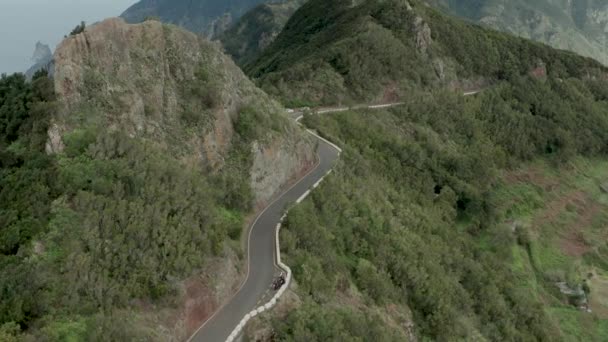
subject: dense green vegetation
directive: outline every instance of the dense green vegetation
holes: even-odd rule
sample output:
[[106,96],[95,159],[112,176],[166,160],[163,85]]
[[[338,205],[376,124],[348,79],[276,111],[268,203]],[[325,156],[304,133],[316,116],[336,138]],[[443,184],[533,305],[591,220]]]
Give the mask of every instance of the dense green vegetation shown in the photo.
[[83,21],[78,25],[70,32],[70,36],[73,36],[81,33],[85,31],[86,25],[87,24]]
[[[447,16],[417,1],[410,1],[414,7],[410,10],[405,1],[387,0],[365,1],[353,7],[351,1],[330,1],[312,0],[303,5],[291,18],[279,36],[246,71],[268,92],[280,98],[289,105],[312,104],[334,104],[342,102],[385,101],[402,97],[419,87],[454,86],[481,79],[487,82],[514,78],[519,75],[525,75],[544,62],[549,73],[557,77],[580,76],[591,74],[602,68],[599,63],[565,52],[549,49],[547,46],[486,29]],[[431,31],[426,30],[425,23]]]
[[42,73],[37,73],[31,83],[27,83],[24,75],[18,74],[9,76],[3,75],[0,81],[0,295],[2,299],[0,306],[0,335],[19,332],[19,324],[26,326],[29,321],[43,311],[43,303],[33,296],[40,286],[37,282],[37,275],[25,261],[26,255],[25,249],[33,237],[45,231],[51,216],[51,201],[56,195],[52,185],[56,172],[53,160],[44,153],[44,149],[49,118],[54,109],[54,94],[52,82]]
[[56,341],[73,340],[131,340],[139,336],[150,336],[151,332],[131,329],[137,316],[128,311],[135,299],[148,301],[170,307],[179,287],[179,281],[202,269],[210,258],[224,256],[229,249],[237,249],[242,227],[242,214],[249,211],[252,201],[249,172],[252,162],[250,144],[258,130],[257,121],[248,126],[240,121],[256,120],[255,111],[248,110],[235,120],[238,133],[226,158],[223,173],[205,172],[198,167],[183,165],[171,154],[149,141],[131,137],[125,132],[108,130],[94,123],[78,127],[64,136],[65,150],[57,155],[46,155],[45,150],[49,121],[55,111],[53,82],[41,73],[30,83],[21,75],[3,76],[0,82],[0,297],[0,340],[17,336],[22,329],[27,339]]
[[[404,106],[387,111],[348,112],[306,117],[304,122],[346,149],[336,172],[304,202],[290,211],[281,237],[283,250],[294,272],[303,306],[272,323],[280,340],[293,341],[339,339],[344,336],[401,341],[406,330],[401,318],[411,316],[418,337],[434,340],[547,340],[570,339],[604,340],[608,332],[605,318],[589,316],[569,305],[567,299],[557,293],[555,282],[573,278],[553,272],[522,272],[513,267],[519,257],[514,251],[520,248],[525,252],[533,226],[512,227],[513,212],[496,189],[502,171],[532,160],[542,160],[551,165],[563,165],[576,155],[606,157],[608,110],[604,82],[572,78],[540,80],[526,76],[505,81],[475,97],[466,98],[444,91],[411,93]],[[363,332],[358,331],[373,315],[381,315],[374,321],[382,327]],[[588,321],[585,335],[579,334],[582,320]],[[530,291],[529,281],[534,281],[537,290]],[[535,291],[551,294],[547,297],[537,295]],[[532,200],[522,197],[521,205]],[[334,323],[338,331],[328,329]]]

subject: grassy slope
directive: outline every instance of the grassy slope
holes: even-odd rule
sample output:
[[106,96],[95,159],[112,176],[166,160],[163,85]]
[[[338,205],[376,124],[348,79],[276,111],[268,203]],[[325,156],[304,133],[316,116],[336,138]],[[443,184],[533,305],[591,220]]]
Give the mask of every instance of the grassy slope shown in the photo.
[[[532,296],[545,303],[547,312],[560,326],[569,340],[603,341],[608,337],[608,257],[605,253],[608,230],[608,195],[599,188],[607,180],[605,171],[608,164],[604,159],[592,159],[578,158],[557,168],[546,161],[539,161],[504,174],[502,183],[493,195],[503,222],[520,230],[528,236],[529,242],[512,246],[512,267],[517,277],[522,280],[520,286],[530,292]],[[569,305],[567,297],[556,291],[557,281],[564,281],[576,287],[585,283],[590,287],[589,302],[592,313],[586,313]]]

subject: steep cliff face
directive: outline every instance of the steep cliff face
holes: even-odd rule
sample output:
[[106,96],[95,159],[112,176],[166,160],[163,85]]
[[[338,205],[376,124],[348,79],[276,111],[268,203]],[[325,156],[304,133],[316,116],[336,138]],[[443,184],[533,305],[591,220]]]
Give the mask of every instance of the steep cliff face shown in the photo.
[[[230,58],[222,54],[218,46],[176,27],[164,25],[157,21],[149,21],[136,25],[128,25],[121,19],[109,19],[87,29],[83,33],[66,39],[57,49],[55,56],[55,87],[61,101],[61,110],[50,127],[47,153],[59,152],[64,149],[63,137],[73,130],[85,127],[101,127],[110,131],[125,131],[129,136],[140,138],[157,145],[186,164],[198,166],[216,172],[225,172],[225,161],[233,146],[235,127],[243,111],[254,111],[264,119],[258,121],[262,133],[252,138],[251,145],[253,164],[250,174],[256,202],[265,202],[296,174],[314,163],[313,147],[296,125],[287,119],[282,108],[248,80]],[[275,165],[282,165],[281,171],[276,169]]]
[[545,43],[557,48],[570,50],[582,55],[594,58],[603,63],[608,65],[608,3],[603,0],[507,0],[466,0],[460,1],[438,0],[427,0],[432,4],[436,5],[460,16],[491,27]]

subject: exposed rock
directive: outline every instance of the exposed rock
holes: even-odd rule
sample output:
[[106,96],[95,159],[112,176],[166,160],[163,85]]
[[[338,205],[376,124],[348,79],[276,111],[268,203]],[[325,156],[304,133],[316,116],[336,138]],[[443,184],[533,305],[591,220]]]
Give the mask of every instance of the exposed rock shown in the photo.
[[414,21],[414,30],[416,35],[415,39],[417,48],[420,53],[426,54],[428,49],[432,42],[431,29],[429,25],[419,16],[417,16]]
[[45,148],[46,153],[49,154],[59,153],[64,150],[65,147],[63,143],[61,133],[62,135],[61,128],[57,124],[53,123],[50,127],[47,133],[49,138],[46,143]]
[[[271,198],[276,190],[275,184],[277,177],[284,184],[291,180],[295,179],[300,173],[312,167],[315,162],[315,158],[310,158],[306,142],[302,141],[293,141],[278,139],[269,145],[263,146],[258,143],[254,143],[253,149],[254,157],[254,162],[252,170],[252,187],[259,199],[264,201]],[[302,165],[302,161],[305,161],[306,165]]]
[[576,286],[575,288],[571,287],[565,282],[557,282],[556,285],[560,290],[561,293],[567,296],[570,303],[575,306],[582,310],[588,310],[588,301],[587,296],[583,289],[581,285]]
[[[254,85],[228,57],[221,53],[219,46],[189,32],[151,20],[137,25],[130,25],[116,17],[87,28],[83,33],[66,38],[59,46],[55,54],[55,87],[61,101],[61,113],[52,121],[46,152],[55,153],[63,151],[62,137],[74,128],[101,125],[110,130],[122,130],[132,137],[139,137],[168,150],[186,163],[208,167],[220,172],[231,146],[234,134],[233,123],[242,107],[252,107],[263,112],[272,114],[272,118],[280,121],[281,131],[269,131],[268,136],[255,145],[254,166],[251,175],[257,203],[266,201],[297,173],[311,165],[314,160],[313,146],[306,134],[286,117],[282,108]],[[197,73],[204,69],[208,81],[198,93],[193,92],[191,84],[202,81]],[[196,120],[204,123],[204,127],[195,129],[184,123],[184,114],[189,114]],[[213,105],[208,107],[200,97],[209,96]],[[206,95],[212,87],[216,92]]]
[[608,182],[607,182],[600,184],[600,188],[604,193],[608,193]]
[[444,81],[446,76],[445,73],[445,66],[444,62],[440,59],[436,59],[433,61],[433,65],[437,75],[440,80]]

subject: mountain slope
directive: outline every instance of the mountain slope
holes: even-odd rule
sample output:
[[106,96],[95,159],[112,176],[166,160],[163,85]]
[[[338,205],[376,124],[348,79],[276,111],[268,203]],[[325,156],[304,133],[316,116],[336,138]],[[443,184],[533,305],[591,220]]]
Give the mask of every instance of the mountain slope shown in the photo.
[[[304,116],[303,122],[345,150],[333,175],[287,215],[280,238],[285,262],[291,267],[296,284],[276,312],[260,317],[249,333],[252,339],[307,341],[343,340],[420,341],[511,341],[604,340],[608,334],[606,295],[607,254],[605,210],[607,197],[600,187],[607,177],[600,172],[608,157],[608,70],[595,60],[474,25],[445,15],[419,1],[388,0],[359,2],[310,0],[295,13],[277,39],[248,70],[264,88],[293,105],[375,101],[400,101],[403,105],[383,110],[353,110]],[[462,89],[482,86],[476,96],[462,97]],[[586,295],[590,294],[591,312],[583,311]],[[529,165],[547,165],[528,172]]]
[[314,1],[307,3],[296,12],[274,43],[253,63],[245,70],[268,92],[289,101],[307,104],[328,104],[357,101],[385,101],[401,97],[413,87],[443,85],[452,87],[477,86],[486,82],[526,74],[537,68],[567,75],[578,76],[585,74],[588,70],[602,68],[597,62],[576,57],[573,53],[555,51],[543,45],[489,30],[442,15],[420,2],[399,2],[372,0],[354,6],[349,1],[337,1],[320,4]]
[[506,2],[501,0],[466,0],[462,1],[430,0],[429,2],[452,13],[471,20],[503,31],[549,44],[556,48],[571,50],[579,54],[593,58],[608,65],[608,3],[601,0],[584,0],[564,1],[558,0],[510,1]]
[[[187,338],[232,292],[242,277],[242,253],[240,239],[248,215],[315,162],[314,147],[300,128],[285,116],[284,109],[251,83],[219,46],[182,29],[152,21],[130,26],[121,19],[108,19],[64,40],[55,52],[55,79],[37,78],[31,87],[18,76],[0,82],[2,192],[2,226],[0,230],[0,338],[23,329],[30,340],[164,340]],[[43,82],[44,91],[29,89]]]
[[279,34],[291,16],[304,2],[303,0],[293,0],[282,3],[272,3],[262,4],[257,6],[248,12],[218,38],[223,44],[227,52],[235,59],[236,63],[242,66],[251,63]]
[[131,23],[137,23],[142,21],[148,17],[158,17],[161,21],[181,26],[193,32],[200,33],[209,38],[212,38],[218,35],[228,28],[231,24],[256,5],[265,1],[263,0],[205,0],[201,1],[179,0],[141,0],[125,11],[121,16]]

